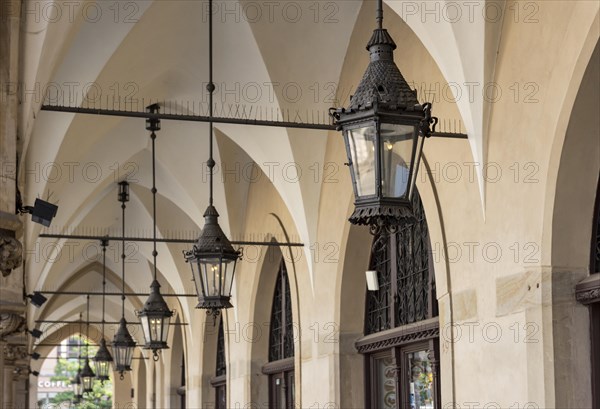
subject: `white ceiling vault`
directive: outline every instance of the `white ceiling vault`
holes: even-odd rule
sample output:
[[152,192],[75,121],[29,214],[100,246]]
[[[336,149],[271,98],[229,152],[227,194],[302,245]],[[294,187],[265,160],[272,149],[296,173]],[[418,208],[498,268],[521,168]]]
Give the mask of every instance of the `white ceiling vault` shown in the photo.
[[[23,98],[20,123],[23,158],[19,176],[26,181],[25,201],[51,194],[51,201],[58,202],[59,212],[52,225],[57,229],[92,228],[120,233],[120,207],[116,197],[116,182],[127,175],[132,184],[132,199],[127,206],[129,233],[151,235],[151,157],[148,134],[141,120],[39,111],[46,89],[51,103],[78,106],[85,99],[106,106],[127,98],[139,111],[150,101],[164,101],[182,111],[201,114],[200,101],[206,103],[208,32],[206,1],[71,1],[49,1],[43,2],[25,1],[26,29],[23,33],[22,81],[29,90],[39,86],[40,93]],[[214,58],[215,101],[225,109],[239,105],[260,115],[293,116],[322,122],[328,107],[348,103],[349,90],[337,89],[350,50],[365,48],[349,40],[358,29],[373,28],[375,1],[330,1],[265,3],[246,1],[215,1]],[[473,17],[454,22],[450,2],[386,1],[385,27],[395,27],[404,20],[430,54],[446,81],[466,92],[473,83],[475,98],[456,98],[456,105],[469,136],[474,162],[486,161],[486,125],[490,110],[481,93],[482,85],[494,79],[495,54],[500,40],[501,19],[485,19],[482,11],[488,3],[503,8],[503,2],[475,2]],[[295,164],[304,171],[326,160],[327,132],[221,124],[216,124],[216,160],[245,165],[254,163],[269,177],[291,214],[303,243],[316,241],[322,182],[306,177],[290,184],[282,172],[286,165]],[[199,232],[207,199],[206,169],[208,124],[164,121],[157,140],[158,229],[162,237],[178,232]],[[68,260],[28,263],[28,289],[67,288],[93,283],[77,273],[92,261],[81,255]],[[242,234],[249,181],[242,177],[232,186],[215,182],[215,200],[224,232],[235,237]],[[167,288],[177,292],[193,292],[179,245],[160,245],[158,263]],[[150,281],[151,246],[140,245],[140,262],[128,267],[128,283],[135,291],[146,291],[131,284]],[[69,241],[38,239],[41,228],[30,223],[26,235],[28,249],[51,244],[57,251]],[[48,315],[58,319],[77,316],[77,305],[68,304]],[[424,16],[424,5],[438,12],[438,18]],[[120,315],[114,299],[110,309],[114,320]],[[121,267],[113,260],[109,268],[118,276]],[[484,204],[484,190],[480,173],[480,193]],[[308,245],[304,255],[312,261]]]

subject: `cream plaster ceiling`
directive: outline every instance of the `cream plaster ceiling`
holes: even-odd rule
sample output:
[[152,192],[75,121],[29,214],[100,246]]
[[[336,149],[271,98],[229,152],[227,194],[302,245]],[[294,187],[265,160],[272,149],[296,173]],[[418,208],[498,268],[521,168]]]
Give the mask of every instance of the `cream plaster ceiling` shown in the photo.
[[[140,110],[150,101],[164,101],[182,111],[200,113],[199,101],[206,101],[205,87],[208,76],[206,3],[197,1],[129,1],[130,9],[122,9],[115,23],[114,4],[87,1],[68,6],[67,2],[59,1],[51,3],[62,10],[72,10],[73,20],[65,17],[52,22],[28,13],[23,40],[22,78],[25,84],[39,84],[42,93],[51,83],[67,97],[70,89],[75,91],[73,106],[101,91],[97,104],[111,104],[117,89],[121,98],[132,93]],[[347,103],[349,91],[341,88],[334,98],[329,98],[332,84],[348,83],[342,73],[349,72],[356,83],[365,67],[348,67],[360,54],[365,62],[364,43],[351,43],[351,37],[373,28],[374,2],[281,2],[271,18],[267,11],[253,23],[241,13],[259,3],[217,2],[214,31],[216,102],[226,108],[238,104],[267,116],[272,112],[321,119],[330,106]],[[26,181],[25,200],[52,193],[51,201],[58,202],[59,212],[53,223],[54,229],[92,228],[120,233],[120,209],[116,197],[116,182],[131,172],[132,200],[127,207],[127,223],[149,236],[152,228],[149,136],[141,120],[44,112],[39,110],[43,98],[25,97],[20,123],[24,161],[20,177]],[[327,132],[217,124],[216,162],[254,163],[269,177],[288,208],[303,243],[316,241],[322,183],[308,176],[293,184],[280,173],[285,165],[295,163],[306,172],[316,163],[323,164],[327,142]],[[208,200],[204,165],[208,151],[207,124],[163,121],[157,141],[158,226],[161,237],[178,232],[197,234],[202,224],[202,214]],[[406,14],[407,1],[387,1],[385,25],[392,30],[405,28],[401,15],[417,37],[410,35],[415,47],[426,47],[433,58],[432,70],[439,70],[448,83],[484,82],[493,79],[493,60],[483,58],[496,52],[501,23],[490,26],[482,17],[456,24],[443,20],[434,24]],[[240,236],[249,184],[244,178],[235,182],[215,183],[215,200],[221,216],[220,222],[228,235]],[[80,254],[72,260],[41,260],[28,264],[28,288],[60,287],[90,262]],[[483,99],[459,99],[455,107],[442,108],[442,112],[460,112],[469,135],[474,161],[485,161],[485,104]],[[193,291],[188,268],[181,258],[182,245],[160,245],[159,250],[159,271],[174,291]],[[140,262],[128,266],[128,284],[142,292],[143,288],[131,283],[149,282],[151,247],[139,245]],[[55,319],[78,315],[72,299],[50,315]],[[52,162],[64,173],[53,181],[38,175]],[[35,248],[40,226],[28,223],[27,248]],[[38,245],[65,247],[65,241],[42,239]],[[301,7],[302,17],[290,23],[291,7]],[[103,11],[97,22],[90,22],[89,11]],[[308,245],[305,249],[312,281],[312,256]],[[120,266],[111,261],[110,270],[120,272]],[[119,313],[111,303],[111,316],[116,319]],[[235,11],[229,14],[222,12],[225,5]],[[194,300],[186,300],[188,308],[193,309]],[[73,178],[64,174],[73,168]],[[395,38],[401,47],[405,39]],[[131,20],[124,18],[133,11]]]

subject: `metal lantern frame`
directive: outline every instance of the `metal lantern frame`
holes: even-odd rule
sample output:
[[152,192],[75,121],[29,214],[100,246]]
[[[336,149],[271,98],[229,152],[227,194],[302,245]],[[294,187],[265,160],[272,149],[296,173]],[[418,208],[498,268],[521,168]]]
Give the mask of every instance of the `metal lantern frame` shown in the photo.
[[156,279],[151,284],[151,292],[146,301],[142,310],[137,313],[141,323],[145,340],[144,348],[153,350],[154,355],[154,359],[158,360],[157,350],[168,349],[167,341],[171,318],[175,314],[170,309],[160,293],[160,285]]
[[87,393],[92,392],[93,388],[93,384],[96,376],[91,367],[89,363],[89,358],[86,356],[82,370],[80,376],[81,376],[82,390],[83,393]]
[[193,249],[184,253],[186,262],[190,263],[199,303],[196,308],[206,309],[217,315],[219,310],[233,307],[230,300],[236,265],[241,253],[235,250],[217,222],[219,214],[211,204],[204,213],[205,224],[201,234]]
[[71,384],[74,396],[75,402],[78,403],[83,397],[83,386],[81,376],[81,368],[78,368],[77,372],[74,378],[71,382]]
[[116,333],[112,344],[113,346],[113,351],[115,367],[115,371],[120,373],[121,380],[124,379],[124,372],[131,371],[131,365],[133,357],[133,353],[137,343],[134,341],[127,328],[127,323],[125,319],[121,318],[118,329]]
[[329,110],[338,129],[343,132],[355,199],[355,209],[349,220],[353,224],[371,226],[374,230],[394,228],[413,219],[411,199],[414,192],[425,139],[433,133],[438,120],[431,116],[431,103],[419,104],[416,92],[411,89],[394,62],[393,53],[396,45],[387,31],[382,27],[383,15],[381,0],[378,0],[377,19],[378,25],[366,47],[370,54],[370,63],[355,93],[351,98],[349,107]]
[[104,382],[110,379],[110,375],[111,367],[113,363],[113,358],[108,349],[106,343],[106,341],[103,337],[100,341],[99,348],[93,360],[94,360],[95,369],[96,377],[99,381]]

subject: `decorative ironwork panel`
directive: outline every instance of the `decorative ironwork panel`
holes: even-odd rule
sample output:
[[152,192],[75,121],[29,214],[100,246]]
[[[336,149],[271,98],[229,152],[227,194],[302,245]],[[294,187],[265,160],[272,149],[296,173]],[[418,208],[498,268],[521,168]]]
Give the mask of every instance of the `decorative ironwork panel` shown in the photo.
[[415,193],[412,200],[414,214],[416,221],[412,224],[403,227],[395,235],[397,268],[396,272],[397,288],[396,319],[395,326],[404,325],[430,318],[436,311],[430,311],[437,302],[436,298],[430,299],[430,296],[435,296],[433,270],[430,266],[429,255],[430,251],[429,236],[424,210],[418,193]]
[[287,272],[284,262],[282,260],[277,278],[273,300],[270,325],[269,348],[269,362],[276,361],[294,356],[293,329],[293,320],[290,294],[290,290]]
[[226,375],[226,367],[225,350],[224,335],[222,319],[219,324],[217,346],[216,376]]
[[396,233],[389,235],[384,232],[374,237],[371,256],[370,269],[378,272],[379,291],[367,291],[365,322],[365,331],[366,335],[430,318],[438,315],[438,311],[433,270],[430,258],[430,245],[426,218],[418,192],[413,195],[413,210],[415,218],[414,223],[401,227]]
[[385,234],[380,234],[374,238],[370,266],[370,270],[378,271],[379,291],[368,291],[366,302],[367,308],[365,320],[365,334],[371,334],[377,332],[386,330],[391,328],[391,319],[390,310],[392,302],[392,290],[391,288],[392,278],[390,254],[388,246],[388,239]]

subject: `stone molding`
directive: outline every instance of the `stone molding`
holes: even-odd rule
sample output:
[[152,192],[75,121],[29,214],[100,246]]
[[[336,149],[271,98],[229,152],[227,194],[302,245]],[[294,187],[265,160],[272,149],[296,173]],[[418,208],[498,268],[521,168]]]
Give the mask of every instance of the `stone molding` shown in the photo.
[[439,322],[437,316],[435,318],[384,331],[366,336],[356,341],[355,346],[358,352],[362,354],[374,352],[413,342],[439,337]]
[[266,364],[262,367],[262,373],[266,375],[284,372],[289,371],[294,369],[294,357],[289,357],[291,358],[286,358],[281,360],[270,362]]
[[581,303],[585,305],[600,302],[600,273],[596,273],[591,275],[577,284],[575,290],[576,296],[576,300]]
[[27,351],[27,347],[24,345],[5,344],[2,351],[5,360],[13,362],[19,360],[23,360],[27,359],[29,355]]

